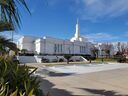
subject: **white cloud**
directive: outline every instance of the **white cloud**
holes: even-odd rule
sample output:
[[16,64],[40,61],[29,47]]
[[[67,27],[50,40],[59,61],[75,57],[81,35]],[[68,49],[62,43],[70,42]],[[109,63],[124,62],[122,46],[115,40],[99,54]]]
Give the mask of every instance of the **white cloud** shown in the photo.
[[78,0],[75,1],[77,1],[76,5],[77,4],[78,9],[75,10],[77,10],[77,14],[78,14],[84,19],[94,21],[100,19],[108,18],[112,18],[120,16],[128,13],[128,0],[79,0],[79,3]]
[[91,34],[85,35],[85,37],[92,41],[92,40],[95,41],[99,41],[97,42],[103,41],[107,41],[105,42],[115,40],[119,38],[118,36],[115,36],[111,34],[105,33],[93,33]]

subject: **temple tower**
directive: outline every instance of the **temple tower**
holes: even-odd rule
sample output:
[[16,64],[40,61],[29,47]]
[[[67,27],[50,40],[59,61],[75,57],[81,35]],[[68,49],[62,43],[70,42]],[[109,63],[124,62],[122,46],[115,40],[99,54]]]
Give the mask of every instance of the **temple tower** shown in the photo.
[[76,32],[75,30],[74,38],[73,36],[70,40],[72,42],[78,41],[82,42],[86,42],[87,40],[87,38],[81,37],[80,34],[79,22],[77,18],[76,28]]
[[80,37],[80,33],[79,26],[79,22],[77,18],[76,29],[75,36],[74,37],[78,40]]

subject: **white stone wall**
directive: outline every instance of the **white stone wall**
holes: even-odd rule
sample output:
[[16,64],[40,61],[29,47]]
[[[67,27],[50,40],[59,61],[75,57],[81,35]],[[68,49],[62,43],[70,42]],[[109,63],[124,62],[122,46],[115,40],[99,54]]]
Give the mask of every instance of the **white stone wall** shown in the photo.
[[86,44],[87,50],[86,48],[86,53],[92,55],[91,50],[90,51],[92,44],[91,42],[87,42]]
[[[89,48],[91,47],[88,47],[92,44],[88,42],[83,42],[77,41],[71,42],[68,40],[57,39],[55,38],[47,37],[36,39],[32,37],[24,37],[20,39],[18,44],[20,44],[20,49],[27,49],[29,51],[37,52],[37,54],[41,53],[42,54],[90,54],[90,50]],[[81,48],[82,46],[82,51],[83,50],[83,48],[84,46],[84,51],[83,51],[82,52],[81,50],[80,46]]]
[[35,44],[35,50],[38,55],[41,51],[41,44],[42,44],[40,39],[38,39],[34,42]]
[[[39,55],[39,53],[46,54],[90,54],[90,55],[92,54],[90,49],[92,44],[93,43],[86,41],[88,42],[85,42],[81,41],[83,42],[77,41],[72,42],[69,40],[65,40],[53,38],[49,37],[39,38],[28,36],[23,36],[23,37],[19,39],[17,45],[20,50],[23,49],[28,49],[26,50],[34,52],[36,51]],[[110,53],[111,53],[111,55],[117,54],[116,53],[118,50],[118,42],[114,43],[110,43],[114,45],[113,46]],[[99,49],[99,56],[103,55],[102,54],[102,53],[100,49],[100,48],[99,44],[100,45],[103,43],[100,43],[96,44]],[[81,53],[80,46],[85,47],[85,52],[82,51]],[[55,43],[58,47],[59,44],[59,50],[58,52],[56,48],[56,53],[55,50]],[[127,46],[127,41],[125,45]],[[103,53],[104,56],[106,54],[104,53]],[[61,49],[61,45],[62,45],[62,49]],[[61,50],[62,50],[61,52],[60,50]]]
[[80,54],[80,46],[78,44],[74,44],[74,54]]
[[65,41],[64,42],[64,54],[73,54],[74,51],[72,42],[71,42],[67,40]]
[[[63,40],[54,38],[46,37],[45,42],[45,48],[46,48],[45,52],[48,54],[62,54],[63,52],[63,46],[62,49],[60,49],[60,45],[64,46],[63,45]],[[56,47],[55,49],[55,45],[56,43]],[[59,46],[59,47],[58,48],[58,46]],[[55,50],[56,50],[56,51],[55,52]],[[61,52],[61,50],[62,50],[62,51]]]
[[23,49],[28,49],[26,50],[30,51],[34,52],[35,50],[35,46],[34,42],[37,38],[36,37],[25,36],[21,37],[18,41],[18,47],[20,50]]
[[37,62],[34,56],[17,56],[17,58],[21,64],[28,63],[37,63]]

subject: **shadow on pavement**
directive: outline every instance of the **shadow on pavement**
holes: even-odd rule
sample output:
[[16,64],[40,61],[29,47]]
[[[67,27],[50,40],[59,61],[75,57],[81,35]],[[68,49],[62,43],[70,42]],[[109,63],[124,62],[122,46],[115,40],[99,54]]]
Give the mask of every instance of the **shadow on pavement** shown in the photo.
[[40,89],[42,89],[44,94],[46,94],[46,96],[48,95],[49,96],[74,96],[70,94],[72,93],[70,92],[69,92],[63,89],[54,88],[55,84],[52,83],[44,78],[40,77],[42,78],[39,77],[40,81],[41,81],[40,85]]
[[84,88],[78,88],[76,89],[80,89],[90,93],[91,94],[93,95],[85,95],[87,94],[83,95],[72,95],[72,92],[70,92],[64,89],[55,88],[56,85],[46,79],[44,78],[46,77],[42,78],[44,77],[39,77],[40,82],[41,80],[40,87],[42,89],[44,94],[46,94],[46,96],[128,96],[128,95],[123,94],[119,94],[119,93],[113,90],[98,89],[94,89]]
[[128,96],[128,95],[120,94],[118,92],[111,90],[98,89],[94,89],[84,88],[79,88],[77,89],[81,89],[88,92],[93,94],[97,96]]
[[62,76],[66,76],[73,75],[73,73],[59,73],[53,72],[49,72],[48,76],[60,76],[58,77]]
[[35,75],[41,76],[42,75],[49,76],[53,77],[51,76],[55,77],[60,76],[58,77],[65,76],[73,75],[75,73],[61,73],[50,71],[46,69],[42,69],[37,71],[36,70]]

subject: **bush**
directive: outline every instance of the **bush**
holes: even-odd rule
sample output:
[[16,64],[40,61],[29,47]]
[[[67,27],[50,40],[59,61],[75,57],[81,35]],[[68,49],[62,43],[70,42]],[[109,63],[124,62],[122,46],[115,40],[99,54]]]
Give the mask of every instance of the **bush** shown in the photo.
[[64,59],[60,58],[59,61],[60,62],[64,62]]
[[12,56],[12,61],[15,63],[20,64],[20,63],[17,57],[15,55],[13,58]]
[[114,59],[118,61],[117,62],[121,63],[125,63],[127,60],[125,56],[120,55],[116,55],[115,54]]
[[65,54],[64,57],[65,58],[67,59],[67,65],[69,63],[69,59],[73,56],[70,54]]
[[125,63],[126,62],[126,58],[122,57],[121,57],[117,59],[117,62],[121,63]]
[[71,54],[64,54],[64,57],[69,60],[72,56]]
[[97,58],[95,57],[90,57],[91,60],[95,60]]
[[19,53],[19,56],[34,56],[34,53]]
[[36,77],[31,76],[32,74],[36,69],[37,68],[33,68],[33,69],[34,70],[30,72],[30,68],[31,70],[32,68],[29,67],[25,65],[18,65],[18,64],[13,62],[11,58],[7,58],[9,59],[2,57],[0,57],[0,96],[43,96],[42,92],[39,88],[39,83],[40,83],[37,79]]
[[45,63],[49,63],[50,62],[49,59],[45,58],[42,57],[42,62]]
[[71,62],[73,62],[73,60],[68,60]]

